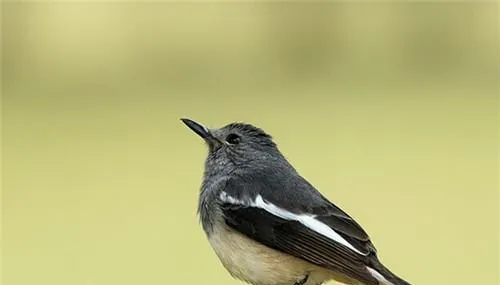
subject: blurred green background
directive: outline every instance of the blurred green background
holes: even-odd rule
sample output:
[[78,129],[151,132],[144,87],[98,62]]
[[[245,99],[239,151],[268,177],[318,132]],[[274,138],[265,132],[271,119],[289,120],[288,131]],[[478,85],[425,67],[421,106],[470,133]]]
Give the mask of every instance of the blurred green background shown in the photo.
[[414,284],[498,284],[498,147],[499,13],[498,2],[466,3],[273,3],[31,3],[2,3],[2,223],[3,285],[214,284],[241,284],[226,273],[206,240],[196,217],[197,197],[206,150],[204,143],[178,120],[187,116],[215,128],[236,120],[254,123],[272,134],[282,150],[304,177],[359,221],[371,235],[385,264]]

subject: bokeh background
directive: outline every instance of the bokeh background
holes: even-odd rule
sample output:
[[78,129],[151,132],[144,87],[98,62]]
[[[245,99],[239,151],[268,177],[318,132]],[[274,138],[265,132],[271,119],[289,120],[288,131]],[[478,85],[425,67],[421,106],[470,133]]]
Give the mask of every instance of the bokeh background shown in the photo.
[[178,120],[188,116],[214,128],[236,120],[257,124],[272,134],[287,157],[309,181],[359,221],[371,235],[384,263],[414,284],[498,284],[498,180],[499,12],[498,2],[431,3],[215,3],[53,2],[27,3],[3,2],[2,11],[2,285],[241,284],[226,273],[208,244],[196,218],[197,197],[206,151],[204,144]]

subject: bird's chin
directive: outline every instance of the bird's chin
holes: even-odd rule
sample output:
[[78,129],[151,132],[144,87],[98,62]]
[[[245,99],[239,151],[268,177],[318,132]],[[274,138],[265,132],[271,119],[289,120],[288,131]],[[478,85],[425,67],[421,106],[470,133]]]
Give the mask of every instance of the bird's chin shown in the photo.
[[206,140],[206,143],[208,147],[210,153],[214,153],[218,151],[222,148],[222,144],[219,142],[218,141]]

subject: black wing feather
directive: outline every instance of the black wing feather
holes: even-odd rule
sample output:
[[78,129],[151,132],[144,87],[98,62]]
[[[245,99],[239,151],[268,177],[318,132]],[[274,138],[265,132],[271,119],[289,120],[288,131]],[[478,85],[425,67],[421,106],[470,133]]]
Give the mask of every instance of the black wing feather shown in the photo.
[[[255,240],[256,240],[269,247],[297,257],[312,263],[346,275],[369,285],[374,284],[378,284],[377,280],[367,271],[366,266],[369,262],[370,256],[361,255],[342,245],[304,226],[300,223],[296,221],[285,220],[259,208],[242,205],[237,205],[229,203],[222,203],[221,207],[227,225]],[[336,224],[344,225],[346,222],[336,222]],[[324,216],[326,220],[332,221]]]
[[352,245],[358,250],[364,254],[367,255],[371,253],[376,253],[376,249],[371,242],[369,237],[363,229],[352,219],[342,218],[335,215],[326,215],[322,216],[317,216],[316,219],[324,223],[334,230]]
[[375,253],[376,251],[368,235],[358,223],[342,210],[330,202],[306,180],[291,169],[277,167],[272,169],[261,169],[257,168],[244,175],[236,175],[225,183],[224,191],[230,196],[241,201],[253,201],[258,194],[265,193],[265,200],[279,207],[292,213],[314,215],[320,221],[324,223],[334,230],[350,243],[358,250],[364,254]]

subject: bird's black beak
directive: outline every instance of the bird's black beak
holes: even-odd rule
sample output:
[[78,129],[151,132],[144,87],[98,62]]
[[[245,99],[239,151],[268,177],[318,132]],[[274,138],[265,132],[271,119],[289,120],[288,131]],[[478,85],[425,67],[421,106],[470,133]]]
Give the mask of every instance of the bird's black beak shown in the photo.
[[209,129],[198,123],[192,120],[186,118],[182,118],[181,121],[186,124],[189,128],[201,137],[208,143],[211,145],[215,144],[220,143],[218,139],[216,138],[211,134]]

